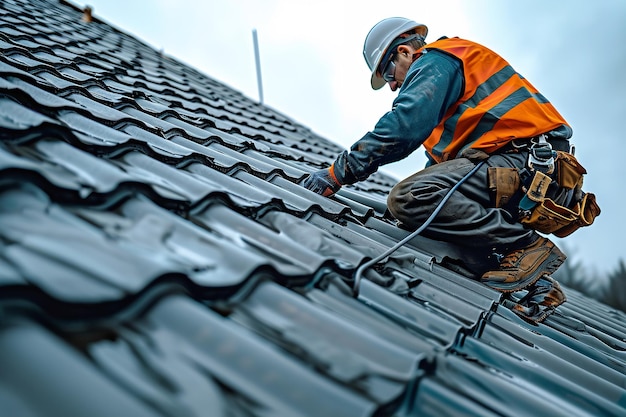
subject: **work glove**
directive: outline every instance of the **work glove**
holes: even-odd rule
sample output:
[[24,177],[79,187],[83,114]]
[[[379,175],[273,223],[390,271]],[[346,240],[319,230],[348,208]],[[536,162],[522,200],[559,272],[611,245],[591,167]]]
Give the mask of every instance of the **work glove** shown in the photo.
[[341,186],[334,173],[334,165],[329,167],[315,172],[308,175],[301,183],[302,186],[316,193],[326,197],[333,195],[341,188]]

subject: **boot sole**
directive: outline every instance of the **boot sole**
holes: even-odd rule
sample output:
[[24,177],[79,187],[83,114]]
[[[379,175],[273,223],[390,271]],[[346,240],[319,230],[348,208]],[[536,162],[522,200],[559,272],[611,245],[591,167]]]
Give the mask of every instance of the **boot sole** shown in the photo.
[[535,273],[520,281],[508,283],[496,283],[482,282],[487,286],[503,293],[510,293],[519,291],[537,282],[542,276],[551,274],[559,268],[567,257],[555,246],[548,256],[537,269]]

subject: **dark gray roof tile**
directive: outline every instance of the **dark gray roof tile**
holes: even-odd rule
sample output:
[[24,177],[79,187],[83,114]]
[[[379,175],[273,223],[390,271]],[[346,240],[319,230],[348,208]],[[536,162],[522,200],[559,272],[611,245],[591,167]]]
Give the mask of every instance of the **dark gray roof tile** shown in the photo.
[[287,207],[292,207],[300,211],[308,211],[316,207],[321,207],[324,212],[332,216],[339,215],[348,212],[349,208],[337,202],[320,196],[311,192],[303,194],[300,186],[277,175],[269,179],[271,181],[264,183],[257,179],[243,172],[237,172],[235,176],[253,185],[266,187],[275,195],[283,199]]
[[[23,322],[10,326],[4,326],[0,332],[0,365],[4,371],[0,377],[0,399],[3,405],[3,412],[13,416],[62,415],[76,415],[107,416],[111,413],[122,415],[129,413],[134,416],[154,416],[155,412],[151,406],[130,393],[122,385],[112,384],[108,376],[92,364],[79,352],[72,348],[60,337],[44,327],[32,322]],[[71,378],[59,378],[59,375],[71,375]],[[41,356],[42,351],[47,353]]]
[[247,149],[240,153],[254,160],[268,165],[272,165],[279,170],[281,176],[286,177],[295,181],[295,182],[299,182],[304,176],[304,172],[300,169],[294,166],[289,164],[288,161],[282,161],[276,157],[269,157],[254,149]]
[[[193,163],[184,166],[184,170],[191,173],[193,177],[201,181],[209,182],[215,191],[211,194],[222,193],[224,199],[233,201],[234,204],[244,210],[261,210],[269,206],[282,206],[282,201],[261,189],[253,187],[235,178],[233,178],[217,170],[210,168],[203,164],[197,163]],[[192,207],[189,209],[193,212],[204,207],[204,202],[199,202],[198,208]]]
[[46,200],[41,193],[17,190],[0,194],[2,206],[12,208],[2,210],[2,239],[11,242],[6,254],[14,267],[28,282],[59,300],[71,303],[95,303],[121,299],[142,289],[151,281],[167,271],[168,260],[164,259],[152,259],[148,250],[137,248],[132,252],[120,245],[111,246],[105,233]]
[[6,63],[1,60],[2,56],[0,56],[0,73],[4,76],[2,77],[13,75],[25,77],[25,78],[32,77],[29,73],[9,64]]
[[[23,35],[25,34],[21,31],[11,26],[7,26],[4,25],[0,26],[0,32],[5,36],[8,38],[13,37],[18,37]],[[15,44],[8,42],[4,42],[3,40],[2,46],[3,44],[3,49],[6,48],[10,48]]]
[[[550,390],[546,390],[512,375],[497,370],[477,361],[473,357],[468,360],[462,356],[441,354],[437,356],[433,382],[442,386],[458,395],[457,400],[451,404],[442,402],[435,408],[447,413],[464,415],[483,406],[487,411],[481,412],[477,415],[493,413],[497,415],[529,415],[529,408],[533,408],[532,413],[536,415],[553,416],[567,416],[582,409],[565,399],[551,394]],[[427,398],[419,394],[417,401]],[[468,399],[472,400],[470,404],[466,403]],[[432,399],[427,402],[432,403]],[[421,406],[416,409],[421,410]]]
[[271,415],[291,415],[326,416],[334,415],[353,416],[371,415],[376,408],[373,402],[344,386],[320,375],[308,366],[282,353],[271,344],[252,333],[234,326],[233,320],[223,318],[189,299],[180,297],[170,297],[158,305],[147,318],[146,326],[157,326],[161,331],[154,335],[145,347],[155,346],[145,353],[158,359],[157,352],[166,352],[168,357],[185,359],[180,366],[169,365],[163,372],[171,373],[182,372],[189,368],[198,370],[209,375],[231,394],[222,393],[221,399],[228,400],[229,396],[240,397],[234,410],[255,414],[260,406]]
[[96,146],[107,147],[114,147],[127,142],[131,139],[131,136],[122,131],[114,129],[106,125],[75,112],[66,112],[62,111],[57,115],[58,120],[70,129],[77,136],[79,140],[87,145],[92,144]]
[[56,121],[42,114],[29,109],[8,98],[0,97],[0,115],[2,122],[2,129],[0,130],[3,136],[13,136],[20,131],[26,134],[28,130],[39,127],[45,124],[52,125],[57,125]]
[[287,351],[310,362],[324,373],[364,393],[378,403],[388,403],[401,394],[405,384],[415,380],[419,374],[418,368],[426,352],[405,349],[373,334],[365,328],[346,321],[333,320],[331,312],[316,306],[297,294],[273,283],[263,283],[245,300],[236,306],[230,318],[243,324],[281,346]]
[[[34,30],[32,30],[34,36],[33,37],[34,41],[38,43],[40,45],[50,47],[54,47],[58,44],[54,41],[45,36],[39,36],[42,35],[38,32]],[[62,52],[61,53],[57,55],[63,57],[67,59],[69,54],[64,51],[60,51]],[[53,49],[50,50],[56,55],[57,53],[58,52]]]
[[[338,223],[336,218],[328,216],[329,212],[326,208],[321,214],[313,213],[307,217],[307,221],[336,237],[341,242],[346,242],[349,247],[358,251],[364,255],[373,258],[387,250],[392,246],[388,238],[376,239],[378,236],[372,238],[356,231],[352,230],[354,227],[345,227]],[[346,222],[351,226],[357,227],[351,222]],[[406,249],[400,248],[401,253]]]
[[41,79],[55,88],[59,90],[67,89],[71,89],[75,88],[74,82],[67,79],[55,70],[50,69],[36,72],[36,77]]
[[[521,325],[507,320],[499,315],[492,315],[480,336],[486,340],[492,340],[496,341],[500,339],[511,337],[534,349],[531,353],[535,355],[543,355],[548,357],[547,362],[552,362],[554,358],[558,358],[580,369],[593,374],[619,387],[624,387],[626,383],[626,377],[623,366],[615,368],[607,363],[605,366],[576,349],[576,346],[569,347],[543,334],[536,331],[534,326]],[[525,354],[530,358],[531,354]]]
[[13,51],[9,50],[9,52],[3,55],[5,60],[14,65],[18,67],[27,68],[43,68],[50,67],[49,65],[42,62],[33,58],[27,53],[23,53],[18,49],[13,49]]
[[[39,47],[39,44],[27,38],[18,38],[21,35],[17,34],[11,37],[11,42],[16,45],[22,47],[30,49],[34,49]],[[32,55],[39,59],[50,62],[57,62],[57,60],[53,59],[52,60],[49,58],[53,58],[50,54],[46,54],[40,51],[41,52],[32,52]],[[6,34],[10,36],[12,34],[8,33]]]
[[28,100],[35,102],[41,107],[51,109],[72,108],[76,108],[75,104],[55,94],[50,93],[28,82],[26,82],[19,78],[9,76],[0,80],[0,90],[18,90],[14,94],[28,97]]
[[73,68],[69,66],[65,67],[58,68],[58,72],[64,76],[77,82],[82,83],[91,80],[91,76]]
[[337,198],[341,201],[357,203],[369,208],[373,208],[378,216],[383,217],[387,211],[386,200],[386,194],[377,195],[373,193],[360,193],[355,191],[354,187],[342,187],[337,194]]
[[[90,114],[91,118],[99,119],[104,122],[104,124],[112,125],[120,122],[124,120],[138,120],[133,115],[129,116],[126,112],[112,108],[93,99],[89,93],[84,88],[80,93],[76,92],[72,92],[64,97],[69,101],[76,104],[84,109],[83,114]],[[144,114],[142,119],[138,119],[143,121],[146,120],[153,121],[154,119],[149,116]],[[157,126],[147,123],[153,130],[157,130]]]
[[454,295],[426,282],[422,282],[410,291],[410,297],[423,304],[442,311],[459,320],[465,325],[470,326],[476,325],[480,319],[484,317],[485,312],[484,308],[469,303],[464,299],[460,299],[458,293]]
[[[552,403],[561,403],[564,412],[569,409],[570,413],[579,408],[587,410],[591,415],[619,415],[623,410],[625,404],[623,398],[623,389],[604,381],[575,367],[571,367],[566,364],[559,366],[558,358],[550,358],[552,361],[550,365],[530,356],[523,356],[528,350],[525,344],[515,340],[518,357],[509,354],[511,345],[501,346],[489,344],[487,340],[469,338],[459,351],[477,359],[477,362],[486,367],[492,367],[500,370],[505,374],[518,380],[517,384],[523,384],[527,381],[533,384],[532,390],[538,394],[543,390],[550,391],[546,396],[553,398]],[[536,359],[529,367],[529,359]],[[558,370],[556,374],[551,370]]]
[[411,302],[403,297],[393,294],[382,287],[368,280],[362,280],[360,284],[358,299],[369,305],[375,310],[413,331],[419,333],[422,337],[440,344],[444,347],[450,347],[455,343],[457,336],[463,327],[461,323],[444,316],[437,312],[428,309],[419,304]]
[[355,248],[347,247],[334,239],[332,235],[304,220],[276,210],[266,212],[259,220],[261,223],[290,240],[292,244],[307,249],[333,261],[339,268],[351,270],[359,266],[362,262],[366,255]]
[[130,101],[124,95],[107,90],[97,85],[91,85],[85,89],[94,99],[108,105],[113,106],[118,105],[124,102]]

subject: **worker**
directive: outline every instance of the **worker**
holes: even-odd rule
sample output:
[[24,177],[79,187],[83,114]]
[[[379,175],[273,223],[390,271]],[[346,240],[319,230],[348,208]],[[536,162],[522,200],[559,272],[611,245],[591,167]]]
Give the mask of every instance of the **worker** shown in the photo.
[[[500,56],[486,47],[468,40],[444,37],[426,45],[427,27],[407,18],[393,17],[382,20],[371,29],[365,40],[363,53],[371,74],[371,87],[376,90],[388,84],[392,91],[398,91],[391,110],[382,116],[374,128],[335,159],[331,166],[311,173],[302,182],[303,186],[321,195],[331,196],[343,186],[365,180],[381,166],[405,158],[422,145],[428,159],[427,167],[398,183],[390,192],[387,203],[388,209],[402,228],[413,232],[425,221],[447,193],[482,160],[482,166],[453,193],[441,211],[423,231],[424,236],[462,247],[462,264],[477,279],[500,292],[509,293],[529,287],[542,277],[552,273],[565,261],[566,256],[552,241],[538,233],[560,230],[564,236],[600,214],[592,194],[585,210],[586,222],[576,218],[585,195],[580,188],[583,170],[570,152],[572,129],[551,103]],[[549,219],[549,228],[543,226],[544,201],[575,213],[571,219]],[[564,159],[570,162],[558,172],[564,172],[573,166],[580,170],[562,184],[555,180],[554,154],[559,154],[557,165]]]

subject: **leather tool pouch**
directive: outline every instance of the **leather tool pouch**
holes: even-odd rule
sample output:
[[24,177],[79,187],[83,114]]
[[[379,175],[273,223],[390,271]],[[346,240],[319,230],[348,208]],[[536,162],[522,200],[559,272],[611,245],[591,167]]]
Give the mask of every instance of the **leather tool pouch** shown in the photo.
[[586,193],[581,201],[577,203],[573,210],[571,210],[576,216],[575,220],[553,232],[553,234],[559,237],[564,237],[569,235],[581,227],[588,226],[592,224],[596,217],[600,214],[601,210],[597,204],[594,193]]
[[595,195],[591,193],[586,193],[581,201],[579,202],[571,209],[562,206],[555,203],[550,199],[545,199],[539,204],[535,208],[528,217],[521,218],[521,222],[538,231],[547,234],[551,233],[558,237],[564,237],[569,235],[581,227],[591,225],[595,219],[600,213],[600,209],[596,202]]
[[498,167],[488,167],[488,175],[489,187],[495,200],[495,207],[503,207],[509,202],[511,198],[520,188],[520,179],[519,174],[516,168]]
[[583,196],[578,201],[574,201],[569,208],[558,204],[545,196],[552,178],[538,171],[536,172],[530,185],[526,191],[525,199],[536,203],[533,209],[525,216],[520,219],[521,223],[540,232],[547,234],[551,233],[559,237],[566,237],[581,227],[590,226],[601,211],[596,202],[595,195],[591,193],[582,193],[581,189],[584,175],[586,171],[573,155],[558,151],[554,179],[561,188],[567,189]]
[[585,169],[577,160],[574,156],[568,153],[560,151],[557,151],[556,164],[556,177],[555,179],[560,186],[564,188],[571,189],[582,186],[583,175],[587,173]]

